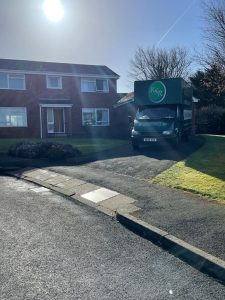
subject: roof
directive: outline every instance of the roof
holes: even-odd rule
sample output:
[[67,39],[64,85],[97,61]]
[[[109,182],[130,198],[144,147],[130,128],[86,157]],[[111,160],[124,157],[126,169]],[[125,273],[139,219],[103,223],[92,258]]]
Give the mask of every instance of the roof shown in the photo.
[[128,93],[117,102],[115,106],[116,107],[127,104],[133,102],[134,102],[134,92],[129,92],[131,93]]
[[0,59],[0,69],[5,70],[35,72],[44,72],[61,73],[65,73],[73,75],[91,75],[95,76],[95,75],[119,78],[119,75],[114,72],[106,66],[102,65],[97,65],[75,64],[66,63],[50,62],[46,62],[34,61],[24,60],[4,59]]

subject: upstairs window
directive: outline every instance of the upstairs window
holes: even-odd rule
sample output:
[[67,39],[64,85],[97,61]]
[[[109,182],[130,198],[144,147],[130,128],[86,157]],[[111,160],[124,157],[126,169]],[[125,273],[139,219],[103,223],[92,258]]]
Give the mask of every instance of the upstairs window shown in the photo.
[[27,112],[25,107],[1,107],[0,110],[0,127],[27,127]]
[[81,82],[81,91],[84,92],[109,92],[108,81],[107,79],[82,79]]
[[47,78],[47,88],[52,89],[62,89],[62,77],[60,76],[48,75]]
[[85,109],[82,109],[82,120],[83,126],[108,126],[109,124],[109,110],[107,109],[88,108],[83,108]]
[[25,90],[25,75],[21,74],[16,74],[0,73],[0,89],[8,89],[21,90]]
[[95,80],[83,79],[82,78],[81,85],[81,91],[84,92],[95,92],[96,90],[96,82]]

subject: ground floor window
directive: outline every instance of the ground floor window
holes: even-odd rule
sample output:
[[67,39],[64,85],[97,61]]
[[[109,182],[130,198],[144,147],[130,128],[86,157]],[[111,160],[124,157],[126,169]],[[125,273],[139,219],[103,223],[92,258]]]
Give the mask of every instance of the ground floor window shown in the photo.
[[0,127],[27,127],[27,111],[25,107],[0,107]]
[[109,124],[109,109],[99,108],[86,108],[82,109],[82,123],[85,127],[85,125],[94,126],[108,126]]

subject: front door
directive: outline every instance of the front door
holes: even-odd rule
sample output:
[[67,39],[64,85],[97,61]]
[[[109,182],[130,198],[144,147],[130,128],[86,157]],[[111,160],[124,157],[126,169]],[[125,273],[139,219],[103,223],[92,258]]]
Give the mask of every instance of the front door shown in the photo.
[[48,133],[65,133],[65,115],[64,108],[47,108],[47,129]]

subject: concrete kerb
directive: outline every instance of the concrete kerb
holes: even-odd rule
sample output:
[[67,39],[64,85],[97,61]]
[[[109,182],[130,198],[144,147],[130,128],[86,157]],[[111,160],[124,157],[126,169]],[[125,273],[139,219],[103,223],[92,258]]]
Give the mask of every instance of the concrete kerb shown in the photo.
[[14,173],[10,171],[10,175],[35,183],[41,186],[43,186],[60,194],[72,201],[78,204],[82,204],[90,206],[103,213],[114,218],[127,228],[146,239],[166,250],[175,256],[181,259],[200,271],[214,277],[222,283],[225,284],[225,261],[224,261],[197,248],[179,239],[165,231],[149,224],[128,213],[124,213],[123,210],[117,209],[113,211],[83,198],[79,195],[75,193],[71,194],[67,193],[65,189],[61,188],[31,177],[25,175],[29,168],[22,170],[26,173],[21,172]]
[[117,211],[116,217],[118,221],[126,227],[142,237],[147,239],[166,250],[175,256],[186,262],[190,265],[202,272],[207,274],[215,278],[221,282],[221,283],[225,284],[225,261],[224,261],[197,248],[156,227],[153,226],[135,217],[128,214],[124,214],[119,211]]

